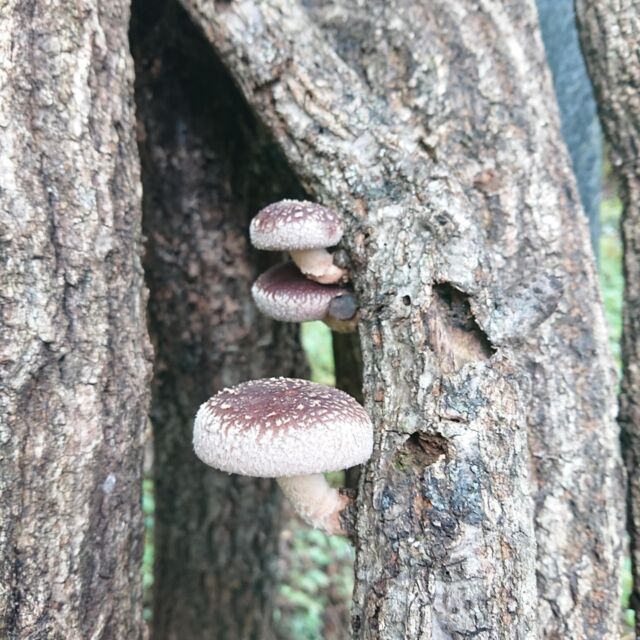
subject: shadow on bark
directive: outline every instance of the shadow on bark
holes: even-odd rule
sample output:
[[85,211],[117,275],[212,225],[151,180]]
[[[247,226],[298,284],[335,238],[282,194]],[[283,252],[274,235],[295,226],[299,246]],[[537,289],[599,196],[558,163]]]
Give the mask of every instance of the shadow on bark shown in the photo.
[[156,355],[151,416],[154,428],[155,536],[155,576],[153,606],[153,638],[207,638],[230,639],[269,638],[277,553],[280,496],[272,481],[229,476],[212,471],[194,457],[191,442],[192,421],[199,404],[221,388],[247,379],[279,375],[305,377],[306,370],[294,326],[273,322],[258,313],[251,300],[250,286],[267,261],[278,260],[278,255],[257,254],[248,243],[248,221],[259,208],[276,199],[301,196],[302,191],[279,152],[251,114],[225,70],[184,13],[174,2],[134,1],[131,40],[136,66],[136,97],[139,124],[138,137],[143,173],[144,232],[147,238],[145,265],[149,290],[149,322]]

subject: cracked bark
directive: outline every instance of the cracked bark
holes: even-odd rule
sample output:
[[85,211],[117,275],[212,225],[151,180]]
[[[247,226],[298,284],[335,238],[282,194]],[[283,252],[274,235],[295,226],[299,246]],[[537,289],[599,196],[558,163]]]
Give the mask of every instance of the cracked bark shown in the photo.
[[9,0],[0,11],[0,206],[2,290],[2,327],[0,347],[0,638],[74,639],[142,638],[140,559],[142,551],[141,485],[142,437],[146,417],[151,354],[145,327],[145,299],[141,263],[139,167],[134,135],[132,64],[127,48],[128,4],[118,0],[108,4],[87,0],[45,5]]
[[157,362],[153,386],[152,415],[155,438],[155,571],[152,634],[156,640],[210,638],[237,640],[270,637],[279,526],[280,492],[272,481],[231,476],[213,471],[195,458],[192,447],[192,422],[198,406],[219,389],[249,379],[279,375],[307,377],[295,326],[274,322],[259,313],[251,301],[250,286],[269,260],[280,260],[280,256],[252,251],[248,238],[249,220],[262,206],[286,196],[301,196],[302,191],[280,154],[256,122],[219,61],[180,7],[172,2],[135,1],[131,38],[136,67],[136,89],[144,196],[144,228],[148,241],[145,264],[150,290],[149,315]]
[[611,148],[611,159],[620,184],[620,191],[623,204],[622,224],[625,281],[622,346],[623,374],[621,387],[619,421],[622,431],[623,452],[628,476],[628,525],[630,533],[634,584],[631,603],[636,612],[636,634],[640,634],[640,476],[638,472],[640,466],[640,159],[640,3],[633,0],[578,0],[576,4],[583,49],[597,96],[600,118]]
[[376,448],[361,481],[353,634],[359,638],[438,637],[530,638],[535,637],[615,638],[618,604],[620,470],[614,419],[613,379],[588,236],[560,131],[532,3],[442,1],[423,6],[408,2],[367,2],[299,3],[282,1],[215,3],[205,0],[182,0],[232,73],[244,95],[277,140],[305,188],[319,200],[343,212],[348,228],[345,241],[363,311],[360,332],[363,349],[366,405],[377,425]]

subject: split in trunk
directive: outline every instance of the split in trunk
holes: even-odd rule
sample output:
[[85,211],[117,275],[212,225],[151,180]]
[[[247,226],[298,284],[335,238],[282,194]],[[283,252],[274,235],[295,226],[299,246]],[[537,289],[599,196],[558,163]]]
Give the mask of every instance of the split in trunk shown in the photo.
[[237,640],[270,637],[281,494],[273,481],[230,476],[212,470],[196,459],[192,445],[192,422],[199,405],[221,388],[249,379],[279,375],[305,377],[306,370],[294,326],[272,321],[258,312],[250,296],[251,284],[266,265],[257,263],[264,258],[279,259],[253,250],[248,240],[249,219],[263,206],[282,197],[304,197],[279,153],[250,113],[227,74],[181,8],[172,2],[134,2],[134,23],[131,36],[137,72],[136,90],[144,190],[144,229],[148,240],[145,264],[150,291],[149,314],[157,360],[153,388],[152,415],[155,444],[154,476],[156,497],[153,636],[156,640],[210,638]]

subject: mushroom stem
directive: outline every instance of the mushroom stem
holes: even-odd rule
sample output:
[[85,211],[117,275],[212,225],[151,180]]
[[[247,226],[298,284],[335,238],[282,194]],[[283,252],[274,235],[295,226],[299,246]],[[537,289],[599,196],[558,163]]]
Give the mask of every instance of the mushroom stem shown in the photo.
[[293,505],[296,511],[308,524],[321,529],[330,534],[341,535],[348,535],[340,523],[339,514],[353,501],[350,497],[342,494],[337,490],[329,486],[323,474],[312,474],[300,476],[278,477],[277,481],[283,492]]
[[333,256],[324,249],[310,249],[306,250],[290,250],[289,252],[291,257],[302,273],[310,279],[323,284],[333,284],[342,280],[346,275],[346,271],[333,263]]

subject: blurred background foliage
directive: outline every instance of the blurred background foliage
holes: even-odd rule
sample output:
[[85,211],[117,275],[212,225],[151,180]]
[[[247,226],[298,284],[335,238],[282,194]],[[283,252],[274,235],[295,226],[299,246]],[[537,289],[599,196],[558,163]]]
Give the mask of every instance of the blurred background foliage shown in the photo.
[[[353,583],[354,550],[345,538],[329,536],[305,526],[286,505],[283,528],[280,536],[279,557],[280,584],[277,592],[274,616],[274,630],[278,640],[342,640],[345,629],[349,629],[349,606]],[[601,209],[601,230],[599,250],[599,274],[609,331],[610,347],[620,373],[620,346],[623,281],[620,227],[621,204],[611,177],[610,170],[607,166]],[[323,384],[335,385],[335,377],[331,333],[321,322],[303,323],[301,330],[301,341],[310,363],[312,380]],[[149,472],[144,482],[143,506],[145,521],[145,547],[143,565],[143,580],[145,596],[145,620],[151,618],[151,593],[153,581],[153,521],[154,505],[153,486]],[[628,608],[631,585],[630,561],[627,555],[623,564],[621,616],[625,639],[633,637],[633,612]],[[341,473],[330,476],[330,481],[338,487],[344,480]]]

